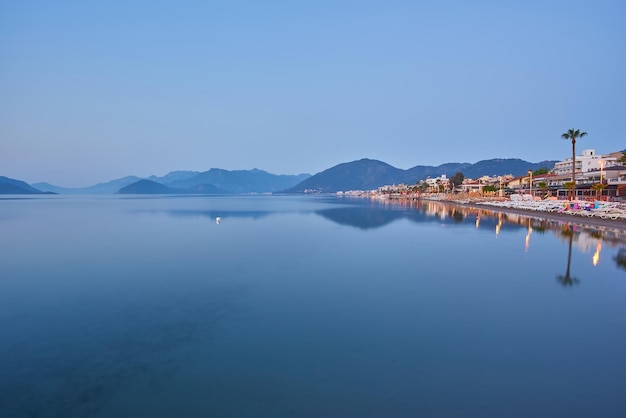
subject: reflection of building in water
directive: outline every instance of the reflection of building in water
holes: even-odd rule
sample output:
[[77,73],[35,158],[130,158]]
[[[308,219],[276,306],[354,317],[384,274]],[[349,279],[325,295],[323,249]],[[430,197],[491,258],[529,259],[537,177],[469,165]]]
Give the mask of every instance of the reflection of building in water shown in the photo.
[[498,222],[496,226],[495,233],[496,233],[496,237],[498,236],[501,229],[503,223],[502,214],[503,213],[499,213],[498,216]]
[[588,233],[581,232],[578,236],[578,238],[575,242],[575,247],[582,252],[586,253],[592,251],[592,249],[595,249],[598,238],[593,236]]
[[600,254],[602,246],[601,242],[598,238],[596,246],[596,250],[592,258],[593,265],[596,266],[597,266],[598,262],[599,262]]
[[528,222],[528,227],[526,236],[525,241],[525,251],[527,252],[529,247],[530,239],[531,234],[533,230],[532,229],[530,219]]
[[[526,229],[525,240],[525,251],[529,250],[531,236],[533,232],[541,233],[550,231],[559,239],[568,244],[571,237],[573,245],[582,253],[591,254],[592,262],[596,265],[600,262],[602,246],[615,247],[619,245],[626,245],[626,231],[608,227],[595,227],[560,221],[550,220],[539,217],[529,216],[490,210],[482,208],[476,208],[436,201],[423,201],[420,205],[413,202],[405,205],[414,208],[425,215],[438,217],[443,221],[450,218],[456,221],[474,222],[476,229],[481,229],[489,228],[495,231],[496,239],[503,229],[514,227]],[[494,219],[493,223],[485,221],[489,218]],[[393,201],[389,204],[398,204],[398,201]]]

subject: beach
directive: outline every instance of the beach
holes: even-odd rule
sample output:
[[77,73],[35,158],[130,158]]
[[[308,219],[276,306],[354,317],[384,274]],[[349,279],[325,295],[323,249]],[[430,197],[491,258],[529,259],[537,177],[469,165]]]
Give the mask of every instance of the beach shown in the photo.
[[[578,211],[570,210],[557,211],[551,210],[542,210],[546,201],[542,200],[537,201],[535,200],[528,201],[520,200],[518,204],[508,198],[493,198],[462,195],[445,195],[432,198],[422,196],[423,199],[428,200],[439,201],[459,205],[464,207],[494,211],[495,212],[510,213],[538,219],[543,219],[593,227],[600,227],[609,228],[626,231],[626,216],[621,215],[616,219],[611,219],[610,217],[588,216],[586,215],[593,214],[594,210],[589,211],[579,210]],[[626,214],[626,205],[622,203],[605,203],[616,208],[616,212]],[[556,206],[564,206],[568,201],[560,201],[554,201]],[[586,202],[580,202],[581,205]]]

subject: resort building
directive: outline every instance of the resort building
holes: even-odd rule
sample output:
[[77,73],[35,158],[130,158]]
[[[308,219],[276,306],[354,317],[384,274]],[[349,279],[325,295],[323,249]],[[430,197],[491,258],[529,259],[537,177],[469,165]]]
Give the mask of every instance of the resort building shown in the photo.
[[[576,157],[576,166],[575,171],[577,175],[600,169],[601,165],[607,167],[615,164],[617,160],[616,156],[613,155],[622,153],[614,153],[606,155],[597,155],[594,149],[583,150],[582,155]],[[553,170],[556,175],[570,175],[571,179],[572,165],[572,158],[568,158],[556,163]]]
[[442,174],[441,176],[433,178],[428,177],[425,181],[431,188],[438,188],[439,185],[443,185],[447,187],[449,180],[445,174]]

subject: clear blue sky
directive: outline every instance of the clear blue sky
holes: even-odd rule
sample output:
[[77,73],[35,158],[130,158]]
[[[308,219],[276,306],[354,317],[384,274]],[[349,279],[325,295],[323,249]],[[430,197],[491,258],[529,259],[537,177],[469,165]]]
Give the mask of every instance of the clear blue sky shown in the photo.
[[626,148],[622,125],[626,117],[626,2],[620,1],[306,1],[16,1],[0,0],[0,174],[29,182],[48,181],[61,186],[84,186],[128,175],[163,175],[172,170],[245,169],[258,168],[277,174],[316,173],[337,164],[366,157],[381,160],[399,168],[495,158],[521,158],[532,162],[569,157],[572,146],[559,135],[572,127],[589,132],[576,146],[606,153]]

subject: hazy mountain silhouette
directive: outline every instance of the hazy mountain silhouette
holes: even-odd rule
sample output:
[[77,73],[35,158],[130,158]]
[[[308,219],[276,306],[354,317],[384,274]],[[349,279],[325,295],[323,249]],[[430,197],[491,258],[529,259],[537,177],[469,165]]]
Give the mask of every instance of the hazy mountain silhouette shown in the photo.
[[418,166],[405,170],[399,169],[381,161],[368,159],[363,159],[340,164],[314,175],[293,187],[285,190],[284,193],[301,193],[308,191],[327,193],[350,190],[372,190],[384,185],[403,184],[414,184],[429,177],[437,177],[443,174],[450,177],[460,170],[467,178],[477,178],[486,175],[490,176],[511,174],[515,176],[525,175],[529,169],[534,170],[541,168],[552,169],[556,161],[544,161],[537,163],[532,163],[519,159],[494,159],[480,161],[474,164],[466,163],[447,163],[436,167],[432,166]]
[[366,190],[373,189],[386,184],[403,183],[406,176],[406,172],[381,161],[366,159],[359,160],[347,163],[343,163],[323,171],[307,179],[295,186],[284,191],[288,193],[294,193],[303,192],[306,190],[313,190],[321,192],[335,192],[341,190]]
[[[308,178],[311,174],[289,175],[277,175],[256,169],[231,171],[213,168],[206,172],[186,171],[174,171],[160,177],[154,175],[144,179],[160,184],[173,190],[163,193],[198,193],[202,194],[265,193],[275,192],[295,185]],[[129,176],[88,187],[76,188],[68,188],[57,186],[44,182],[35,184],[40,190],[63,194],[110,194],[117,193],[122,189],[143,179],[136,176]],[[135,189],[150,193],[149,190],[158,190],[155,185],[150,186],[146,183],[142,183]]]
[[147,178],[149,180],[155,181],[165,185],[181,180],[187,180],[201,173],[197,171],[172,171],[165,175],[160,177],[153,175]]
[[122,188],[117,191],[118,194],[179,194],[180,190],[175,189],[168,187],[164,185],[151,180],[143,179],[136,182],[126,186]]
[[275,175],[259,169],[245,170],[236,170],[232,171],[214,168],[208,171],[200,173],[190,178],[178,180],[165,184],[170,187],[179,188],[186,188],[195,187],[202,184],[208,184],[213,185],[223,190],[238,194],[247,193],[269,193],[279,191],[293,186],[301,182],[310,176],[309,174],[291,175]]
[[185,188],[178,188],[170,187],[154,181],[146,179],[143,179],[124,187],[117,191],[117,194],[194,194],[213,195],[217,194],[221,195],[226,194],[232,194],[232,193],[211,184],[200,184]]
[[2,176],[0,176],[0,194],[50,194],[50,193],[40,190],[34,187],[23,181]]
[[112,194],[117,192],[121,188],[131,184],[141,179],[140,177],[134,176],[127,176],[122,178],[103,183],[99,183],[93,186],[78,188],[69,188],[57,186],[47,183],[37,183],[32,185],[44,191],[48,191],[61,194]]
[[[272,193],[278,192],[293,193],[302,193],[306,190],[318,192],[331,192],[350,190],[372,190],[384,185],[401,184],[414,184],[429,177],[437,177],[444,174],[450,177],[460,170],[467,178],[476,178],[486,175],[499,175],[512,174],[516,176],[525,175],[529,169],[552,168],[556,161],[544,161],[537,163],[532,163],[519,159],[499,159],[483,160],[476,163],[448,163],[437,166],[416,166],[405,170],[399,169],[381,161],[369,159],[362,159],[357,161],[342,163],[312,176],[308,174],[292,175],[275,175],[259,169],[232,171],[214,168],[204,172],[188,171],[173,171],[163,176],[151,176],[146,179],[174,190],[167,192],[182,193],[219,194]],[[46,183],[37,183],[30,186],[22,181],[22,185],[4,182],[2,186],[2,193],[9,193],[10,189],[24,194],[32,187],[31,193],[51,192],[65,194],[112,194],[142,179],[136,176],[128,176],[107,182],[80,188],[65,188]],[[157,186],[144,184],[136,190],[158,190]]]

